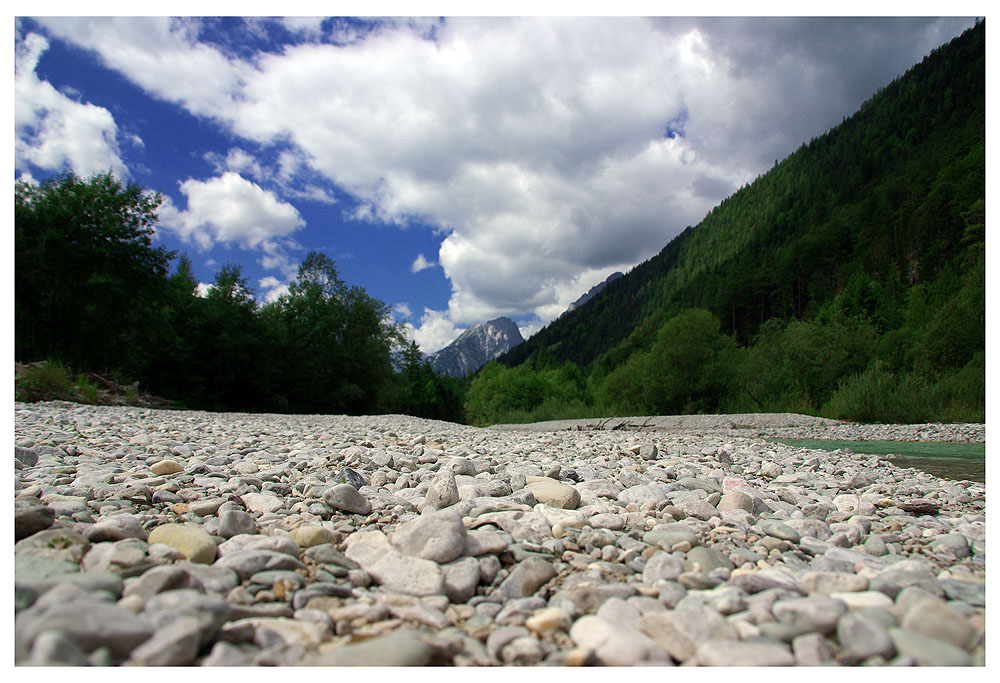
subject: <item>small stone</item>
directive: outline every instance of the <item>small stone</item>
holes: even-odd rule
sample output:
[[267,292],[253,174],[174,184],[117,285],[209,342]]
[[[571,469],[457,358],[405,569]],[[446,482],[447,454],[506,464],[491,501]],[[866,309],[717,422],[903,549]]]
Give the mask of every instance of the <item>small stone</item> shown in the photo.
[[669,655],[656,642],[637,630],[616,624],[594,615],[588,615],[577,620],[570,629],[569,635],[578,647],[592,649],[600,662],[607,666],[632,666],[638,663],[652,660],[664,664],[670,663]]
[[171,621],[155,632],[151,638],[133,650],[129,662],[145,666],[182,666],[192,663],[198,654],[199,646],[199,629],[198,620],[193,617],[179,617]]
[[581,495],[574,487],[556,480],[544,477],[539,477],[529,481],[525,486],[534,496],[537,502],[543,504],[562,509],[577,509],[581,502]]
[[555,607],[550,607],[536,612],[525,621],[525,627],[530,631],[539,637],[543,638],[558,631],[568,631],[571,625],[571,620],[569,615],[562,609]]
[[658,550],[649,559],[646,563],[643,569],[642,576],[643,583],[651,585],[660,580],[669,581],[673,581],[677,579],[684,570],[684,563],[678,558],[668,553]]
[[500,592],[509,599],[528,596],[533,594],[543,585],[551,579],[556,576],[556,571],[550,562],[537,557],[529,557],[517,564],[499,587]]
[[424,507],[434,510],[439,510],[459,502],[460,496],[455,477],[455,471],[450,467],[441,469],[435,476],[427,490],[424,499]]
[[754,502],[751,496],[742,491],[728,491],[730,492],[724,493],[716,507],[720,511],[743,510],[752,514],[754,507]]
[[698,605],[661,613],[648,614],[640,618],[636,625],[637,629],[651,638],[668,652],[676,661],[685,662],[695,657],[699,642],[716,639],[723,640],[736,639],[738,636],[734,628],[717,612],[710,608]]
[[433,648],[422,640],[417,634],[407,629],[398,629],[386,635],[347,645],[334,647],[313,656],[305,661],[305,665],[334,667],[341,666],[426,666],[431,663],[434,653]]
[[281,509],[285,506],[283,499],[275,495],[263,493],[250,493],[242,495],[241,499],[248,510],[253,512],[270,513]]
[[905,628],[889,628],[888,633],[899,655],[912,658],[915,663],[920,666],[967,666],[972,663],[971,656],[965,651],[950,644]]
[[445,510],[424,513],[419,517],[397,527],[393,534],[392,544],[403,554],[431,560],[443,565],[461,556],[465,549],[467,532],[460,516],[454,511]]
[[896,649],[885,625],[868,614],[856,611],[852,611],[845,614],[839,619],[836,630],[838,640],[843,650],[839,659],[846,664],[856,664],[870,657],[880,656],[888,660],[896,655]]
[[368,515],[372,509],[370,501],[359,491],[349,484],[343,483],[326,490],[323,494],[323,501],[332,508],[346,512],[355,514]]
[[339,542],[342,537],[329,529],[318,525],[303,525],[293,530],[288,536],[301,548],[306,548]]
[[920,601],[907,612],[900,625],[904,628],[947,643],[959,648],[970,648],[974,643],[977,633],[969,621],[943,602],[935,598],[927,598]]
[[171,459],[165,459],[157,462],[150,466],[151,472],[157,476],[161,476],[173,474],[183,471],[183,466]]
[[218,535],[225,539],[229,539],[242,534],[255,534],[257,531],[257,526],[255,521],[252,516],[242,510],[234,509],[227,509],[220,513],[218,519]]
[[795,659],[788,647],[781,644],[774,643],[731,640],[710,640],[700,644],[697,649],[696,658],[697,663],[702,666],[768,667],[779,666],[791,666],[795,664]]
[[210,564],[215,560],[217,549],[215,542],[210,535],[200,528],[195,526],[182,524],[163,524],[153,529],[148,536],[148,544],[162,543],[172,547],[179,551],[187,558],[193,562],[205,564]]

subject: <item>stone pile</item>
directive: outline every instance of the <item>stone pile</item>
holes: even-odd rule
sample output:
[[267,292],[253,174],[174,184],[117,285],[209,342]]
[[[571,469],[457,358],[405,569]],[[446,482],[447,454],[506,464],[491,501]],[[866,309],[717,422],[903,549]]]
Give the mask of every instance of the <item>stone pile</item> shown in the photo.
[[985,484],[947,481],[870,456],[793,448],[719,431],[700,433],[483,429],[400,416],[369,417],[249,415],[86,406],[54,402],[15,406],[15,662],[22,665],[641,665],[983,665],[985,661]]

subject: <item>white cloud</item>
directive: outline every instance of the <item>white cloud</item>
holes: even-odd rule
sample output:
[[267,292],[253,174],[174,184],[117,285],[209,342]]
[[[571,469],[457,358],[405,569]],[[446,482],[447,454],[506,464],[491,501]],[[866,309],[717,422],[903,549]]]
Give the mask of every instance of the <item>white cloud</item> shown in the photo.
[[229,244],[234,243],[249,249],[261,247],[273,251],[274,238],[286,236],[305,225],[304,220],[293,206],[278,199],[274,194],[247,180],[237,173],[231,171],[206,181],[189,179],[180,184],[180,189],[187,199],[187,210],[179,211],[171,204],[160,209],[160,224],[174,231],[185,241],[193,241],[206,250],[216,243]]
[[[356,218],[405,224],[416,218],[445,234],[437,259],[453,288],[447,311],[426,311],[414,332],[425,351],[454,337],[459,327],[500,315],[534,316],[544,324],[607,272],[626,269],[655,253],[686,226],[696,224],[718,201],[851,113],[876,90],[972,22],[959,18],[853,18],[682,18],[553,18],[391,20],[372,29],[344,23],[289,22],[285,25],[307,38],[322,32],[339,43],[302,43],[243,62],[197,40],[197,21],[156,19],[41,19],[57,34],[99,52],[104,60],[155,95],[225,124],[232,133],[259,145],[291,148],[275,167],[286,180],[317,174],[360,200]],[[275,236],[274,226],[258,231],[217,217],[198,203],[199,226],[184,225],[196,241],[259,240]],[[297,195],[330,196],[320,184],[311,183]]]
[[450,343],[463,332],[465,328],[457,328],[452,322],[446,312],[425,308],[418,327],[406,322],[403,327],[424,353],[429,354],[434,353]]
[[392,310],[395,315],[404,320],[411,318],[413,314],[407,302],[400,302],[393,305]]
[[436,265],[433,261],[429,261],[421,252],[413,262],[411,266],[411,273],[417,273],[421,271],[432,267]]
[[288,283],[284,282],[273,276],[267,276],[258,280],[258,285],[262,292],[262,298],[265,302],[270,303],[275,301],[282,296],[288,293],[289,289]]
[[207,297],[209,293],[215,286],[214,284],[208,283],[199,282],[195,288],[195,292],[197,296],[203,298]]
[[38,60],[49,44],[45,37],[30,33],[17,47],[15,62],[14,97],[15,125],[15,167],[25,174],[29,163],[49,171],[70,170],[81,176],[111,171],[119,177],[127,177],[128,171],[120,156],[117,141],[118,129],[113,117],[107,109],[72,99],[56,90],[50,83],[40,80],[35,72]]

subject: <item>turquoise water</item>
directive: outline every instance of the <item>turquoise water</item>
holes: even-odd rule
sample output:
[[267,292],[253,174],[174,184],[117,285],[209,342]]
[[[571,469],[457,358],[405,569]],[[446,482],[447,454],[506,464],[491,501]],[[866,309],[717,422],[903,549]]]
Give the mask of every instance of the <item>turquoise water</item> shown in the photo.
[[912,467],[943,478],[985,482],[985,443],[946,442],[861,441],[805,439],[773,439],[773,441],[792,446],[828,450],[847,448],[856,453],[882,455],[893,454],[901,457],[891,459],[894,464],[901,467]]

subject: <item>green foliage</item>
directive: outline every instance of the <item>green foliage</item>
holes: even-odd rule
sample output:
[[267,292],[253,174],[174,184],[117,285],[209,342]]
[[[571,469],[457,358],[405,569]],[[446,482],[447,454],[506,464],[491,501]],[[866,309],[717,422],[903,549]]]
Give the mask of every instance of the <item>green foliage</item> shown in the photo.
[[[151,390],[197,409],[360,414],[392,406],[443,419],[461,419],[462,388],[423,368],[414,368],[405,380],[393,368],[393,352],[403,343],[400,329],[390,321],[388,306],[340,280],[333,260],[315,251],[305,258],[285,297],[260,308],[239,265],[222,265],[206,297],[199,297],[190,259],[182,254],[172,275],[168,266],[174,255],[150,244],[160,196],[133,184],[124,187],[108,173],[87,179],[65,174],[36,186],[20,183],[15,186],[16,283],[15,292],[16,358],[27,361],[46,356],[66,364],[51,363],[47,370],[33,370],[15,389],[19,401],[55,397],[94,402],[102,398],[100,387],[82,375],[74,380],[64,367],[80,367],[138,379]],[[130,400],[139,401],[137,389]]]
[[153,226],[161,197],[134,184],[124,186],[108,173],[82,180],[71,173],[48,179],[37,186],[18,181],[15,186],[15,357],[28,361],[50,357],[83,367],[132,371],[137,368],[128,361],[140,362],[143,355],[155,353],[154,342],[144,333],[156,310],[172,254],[161,247],[152,248]]
[[66,366],[55,360],[44,362],[39,362],[26,367],[15,377],[15,401],[32,402],[52,400],[64,400],[73,395],[74,383],[71,373]]
[[624,364],[610,373],[604,384],[604,396],[607,402],[622,411],[634,414],[673,414],[711,410],[717,405],[732,377],[737,354],[735,341],[720,331],[720,321],[710,312],[700,308],[683,312],[667,321],[658,332],[656,340],[649,350],[636,352]]

